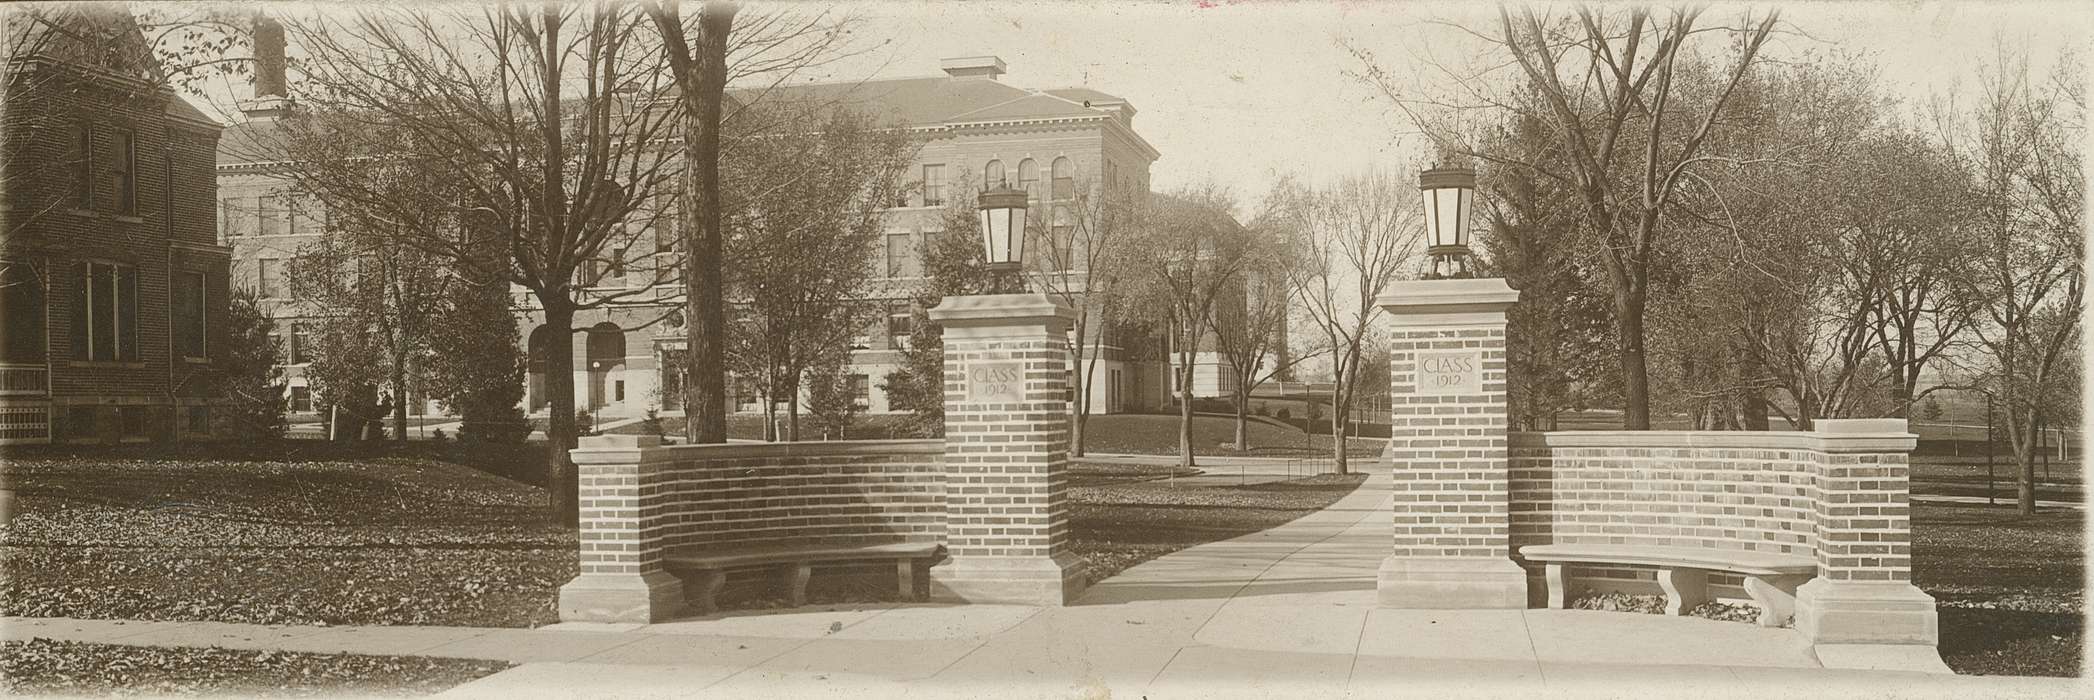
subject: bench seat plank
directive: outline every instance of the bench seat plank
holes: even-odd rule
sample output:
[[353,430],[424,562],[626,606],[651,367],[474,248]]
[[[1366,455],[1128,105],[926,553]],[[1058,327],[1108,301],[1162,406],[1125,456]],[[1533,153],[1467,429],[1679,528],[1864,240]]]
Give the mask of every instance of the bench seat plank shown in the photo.
[[929,566],[944,550],[938,543],[884,543],[863,545],[741,545],[725,547],[689,547],[672,550],[663,557],[664,568],[674,572],[687,572],[694,576],[686,585],[686,599],[698,608],[700,615],[713,613],[715,596],[724,583],[727,570],[757,566],[780,566],[778,582],[784,588],[791,605],[797,607],[805,604],[805,589],[815,563],[862,560],[894,560],[900,592],[905,600],[915,600],[918,571]]
[[1751,575],[1767,576],[1815,573],[1817,565],[1813,556],[1708,548],[1634,545],[1553,544],[1525,546],[1519,549],[1519,555],[1525,559],[1538,562],[1609,563],[1678,568],[1712,569]]
[[793,561],[830,561],[856,559],[901,558],[925,558],[935,556],[941,545],[934,543],[888,543],[871,545],[798,545],[776,546],[738,546],[723,548],[683,548],[669,552],[664,558],[665,565],[672,568],[697,569],[726,568]]

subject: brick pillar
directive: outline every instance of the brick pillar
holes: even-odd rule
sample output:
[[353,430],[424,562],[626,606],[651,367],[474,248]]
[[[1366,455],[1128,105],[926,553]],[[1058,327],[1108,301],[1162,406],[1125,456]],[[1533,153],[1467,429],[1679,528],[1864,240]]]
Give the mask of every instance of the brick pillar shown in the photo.
[[1909,455],[1918,442],[1902,419],[1858,419],[1816,421],[1815,427],[1821,450],[1814,481],[1815,554],[1818,564],[1817,576],[1797,589],[1795,627],[1816,644],[1906,644],[1934,646],[1937,641],[1937,617],[1934,600],[1910,582]]
[[1390,315],[1392,432],[1389,454],[1392,480],[1393,550],[1378,574],[1379,602],[1384,607],[1437,609],[1524,608],[1527,603],[1526,574],[1510,557],[1508,416],[1506,386],[1506,311],[1519,296],[1501,279],[1417,280],[1397,283],[1377,303]]
[[668,524],[664,515],[647,515],[656,498],[654,463],[667,456],[658,436],[609,435],[580,438],[579,447],[569,452],[578,469],[580,494],[579,575],[559,589],[559,608],[561,621],[618,622],[654,622],[669,618],[679,611],[685,600],[680,581],[661,567],[663,540]]
[[951,601],[1062,605],[1074,599],[1084,586],[1082,562],[1069,552],[1066,467],[1068,442],[1067,337],[1075,312],[1039,293],[951,297],[928,312],[931,319],[943,325],[947,546],[951,561],[930,570],[934,599]]

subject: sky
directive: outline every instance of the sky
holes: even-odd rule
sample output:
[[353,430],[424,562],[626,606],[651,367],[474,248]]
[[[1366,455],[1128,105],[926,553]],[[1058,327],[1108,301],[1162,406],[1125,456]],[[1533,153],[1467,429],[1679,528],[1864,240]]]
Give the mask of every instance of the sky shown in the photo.
[[[1380,93],[1354,75],[1364,66],[1340,42],[1370,51],[1384,68],[1422,94],[1449,90],[1447,69],[1488,65],[1498,57],[1463,28],[1486,28],[1496,19],[1495,5],[1428,2],[1244,2],[1236,0],[1101,2],[991,2],[746,3],[743,12],[836,10],[858,17],[851,56],[795,77],[799,80],[848,80],[938,75],[941,57],[999,55],[1010,69],[1001,79],[1023,88],[1091,87],[1126,98],[1137,108],[1136,130],[1163,154],[1150,173],[1157,191],[1214,183],[1234,192],[1246,215],[1282,175],[1318,182],[1367,169],[1424,168],[1425,142]],[[1776,58],[1845,50],[1878,65],[1882,90],[1916,108],[1949,91],[1974,89],[1980,64],[2002,43],[2026,48],[2039,72],[2068,44],[2085,50],[2094,34],[2094,3],[2024,2],[1796,2],[1709,6],[1703,24],[1778,7],[1788,25],[1765,51]],[[220,108],[246,96],[246,85],[219,87],[207,100]]]
[[[1284,173],[1316,182],[1364,169],[1419,167],[1424,142],[1378,91],[1352,75],[1362,65],[1340,45],[1341,38],[1372,52],[1386,68],[1425,89],[1445,85],[1446,73],[1433,65],[1473,65],[1489,58],[1484,45],[1459,27],[1486,27],[1496,19],[1495,6],[1421,2],[1211,2],[1064,3],[884,3],[851,7],[864,19],[858,34],[865,53],[808,78],[843,79],[936,75],[940,57],[997,54],[1009,65],[1004,81],[1027,89],[1085,85],[1128,98],[1138,110],[1135,129],[1164,154],[1152,168],[1153,188],[1162,191],[1209,181],[1224,185],[1250,206]],[[2094,33],[2094,3],[2020,2],[1791,3],[1710,6],[1704,20],[1726,20],[1747,9],[1779,8],[1791,26],[1768,48],[1769,55],[1791,57],[1810,51],[1849,50],[1880,65],[1882,89],[1912,105],[1925,105],[1933,94],[1975,86],[1978,59],[1993,54],[1996,39],[2028,48],[2040,70],[2067,44],[2085,47]]]

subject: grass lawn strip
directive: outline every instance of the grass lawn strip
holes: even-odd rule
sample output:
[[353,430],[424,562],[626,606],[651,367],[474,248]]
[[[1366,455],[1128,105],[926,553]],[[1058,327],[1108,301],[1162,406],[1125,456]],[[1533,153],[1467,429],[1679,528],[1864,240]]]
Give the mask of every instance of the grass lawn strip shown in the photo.
[[1936,599],[1939,621],[1939,649],[1945,662],[1959,674],[2078,676],[2083,665],[2084,613],[2083,512],[2058,509],[2023,518],[2009,505],[1992,506],[1948,503],[1913,503],[1913,582]]
[[508,662],[447,658],[237,650],[220,647],[151,647],[36,639],[0,643],[0,689],[10,695],[29,694],[99,695],[112,694],[287,696],[342,695],[428,695],[510,668]]

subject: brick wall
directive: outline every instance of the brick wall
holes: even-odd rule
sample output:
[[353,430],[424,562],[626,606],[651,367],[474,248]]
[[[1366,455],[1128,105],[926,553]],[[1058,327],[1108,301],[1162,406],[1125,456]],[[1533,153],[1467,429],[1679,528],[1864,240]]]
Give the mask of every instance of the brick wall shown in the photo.
[[[1066,399],[1068,354],[1058,333],[1035,333],[1034,337],[972,337],[948,327],[945,336],[945,463],[951,467],[947,485],[948,549],[956,559],[971,556],[1012,557],[1047,557],[1068,548],[1067,478],[1068,412]],[[968,402],[965,369],[972,363],[1016,361],[1024,363],[1024,401],[1013,403]]]
[[[1448,329],[1397,327],[1391,331],[1391,378],[1392,430],[1390,458],[1402,468],[1393,469],[1394,555],[1400,557],[1507,557],[1508,488],[1506,474],[1505,332],[1501,321],[1497,326]],[[1480,393],[1426,394],[1416,392],[1414,368],[1419,351],[1472,350],[1482,353],[1482,389]]]
[[1909,455],[1916,441],[1900,420],[1824,420],[1815,432],[1582,432],[1514,433],[1511,437],[1511,544],[1591,543],[1689,546],[1814,556],[1820,578],[1836,581],[1906,582],[1910,580]]
[[633,436],[586,437],[572,454],[579,469],[581,496],[581,561],[583,574],[642,574],[658,571],[664,551],[683,546],[718,548],[762,544],[940,542],[945,536],[945,488],[940,440],[902,440],[664,446],[648,445],[656,438]]
[[1808,555],[1814,550],[1814,469],[1820,457],[1814,437],[1806,433],[1606,432],[1513,433],[1511,446],[1512,542],[1515,547],[1530,544],[1632,544],[1699,547]]

